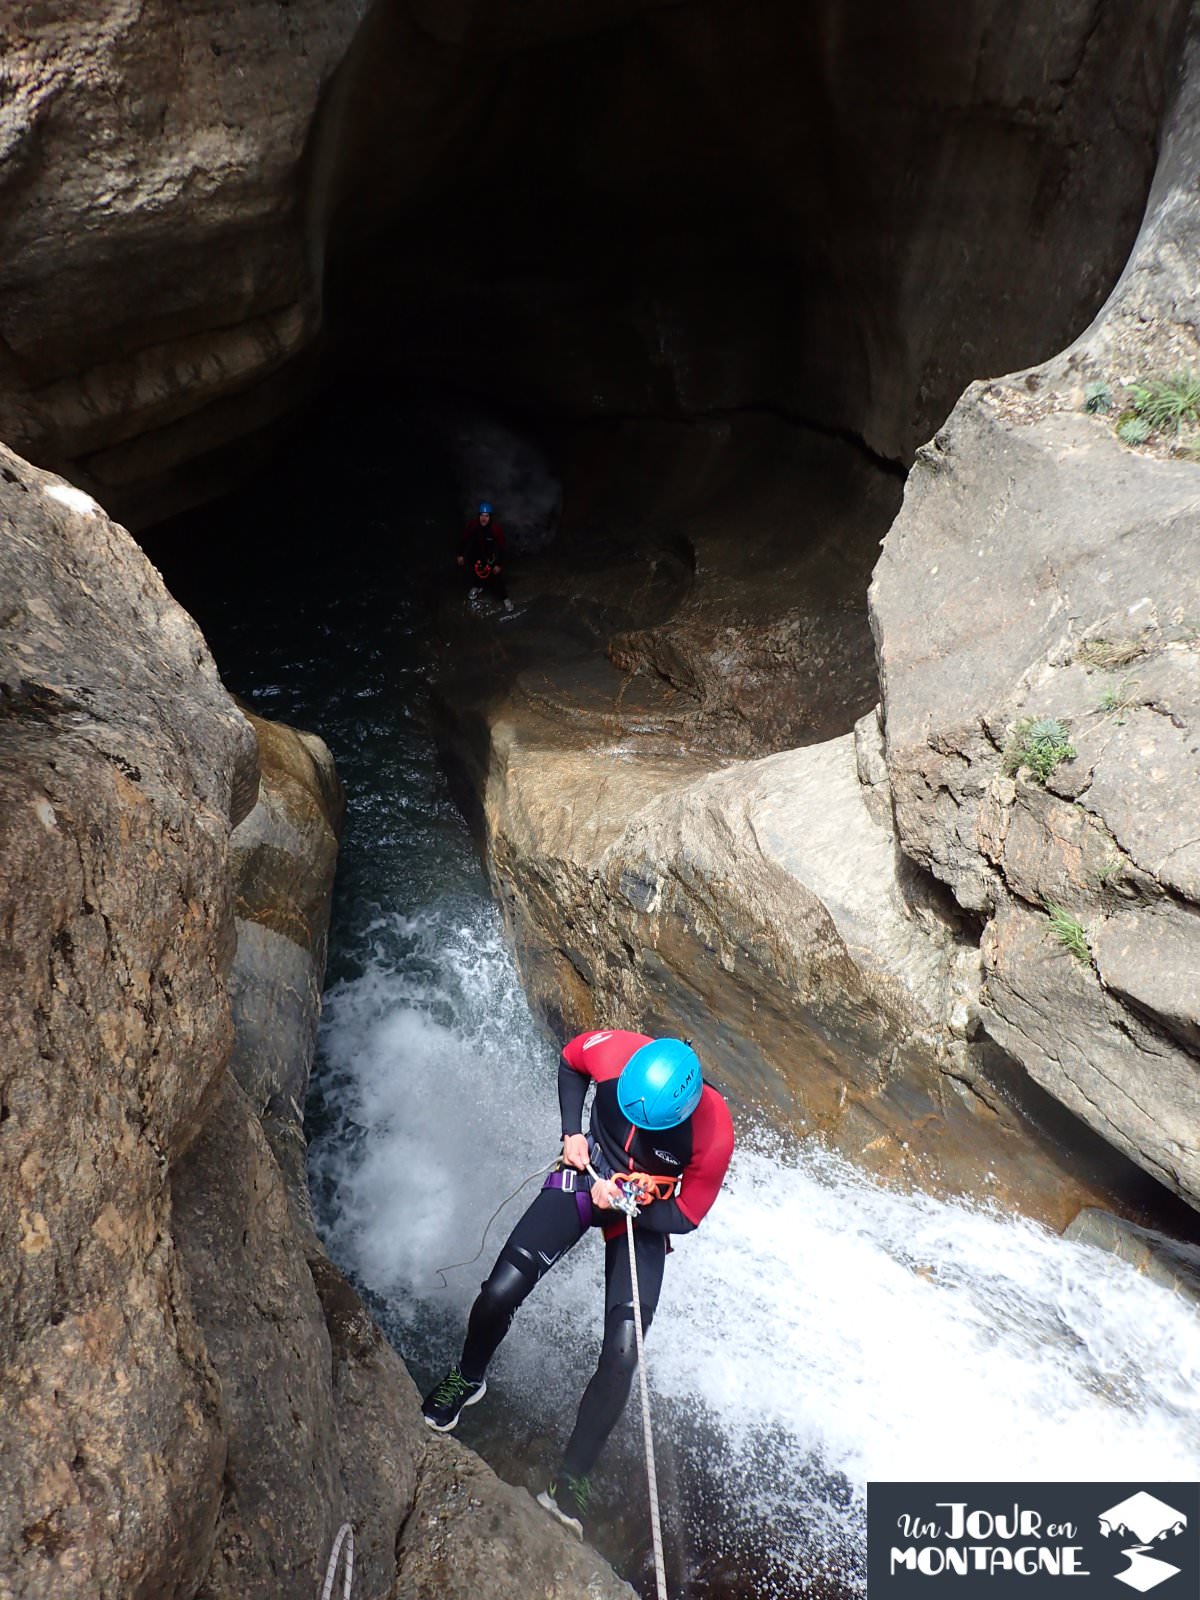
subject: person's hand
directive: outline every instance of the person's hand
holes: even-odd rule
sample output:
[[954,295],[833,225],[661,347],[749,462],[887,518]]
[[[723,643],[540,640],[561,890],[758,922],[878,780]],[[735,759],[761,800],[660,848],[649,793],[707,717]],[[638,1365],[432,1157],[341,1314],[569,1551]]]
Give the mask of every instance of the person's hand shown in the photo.
[[456,564],[461,566],[464,565],[465,559],[461,554],[456,559]]
[[502,572],[503,569],[501,565],[497,563],[493,568],[494,573],[498,574]]
[[591,1197],[593,1205],[602,1210],[614,1208],[615,1202],[623,1198],[621,1190],[615,1180],[610,1179],[597,1181],[591,1188]]
[[586,1170],[589,1160],[589,1153],[587,1137],[580,1133],[579,1134],[565,1135],[563,1141],[563,1161],[568,1165],[580,1171]]

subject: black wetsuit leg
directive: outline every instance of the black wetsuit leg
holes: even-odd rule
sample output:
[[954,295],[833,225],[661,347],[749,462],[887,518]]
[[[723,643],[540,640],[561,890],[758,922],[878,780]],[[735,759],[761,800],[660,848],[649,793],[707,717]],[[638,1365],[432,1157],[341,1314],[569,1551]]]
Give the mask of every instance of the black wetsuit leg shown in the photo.
[[[604,1336],[597,1369],[582,1397],[575,1426],[563,1458],[562,1474],[578,1477],[589,1475],[626,1404],[637,1363],[636,1331],[633,1319],[632,1286],[626,1233],[606,1242],[606,1284]],[[659,1299],[665,1267],[667,1236],[634,1230],[643,1332],[648,1331]]]
[[546,1272],[588,1231],[575,1195],[558,1189],[542,1189],[515,1226],[472,1307],[459,1369],[471,1383],[482,1380],[489,1362],[507,1332],[516,1310]]
[[494,571],[483,583],[484,591],[499,601],[505,601],[508,597],[505,579],[503,573]]

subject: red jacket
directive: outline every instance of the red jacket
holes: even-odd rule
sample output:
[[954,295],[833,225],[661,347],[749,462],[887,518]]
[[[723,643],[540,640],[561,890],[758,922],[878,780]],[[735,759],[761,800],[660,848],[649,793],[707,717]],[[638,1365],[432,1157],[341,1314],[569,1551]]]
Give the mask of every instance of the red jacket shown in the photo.
[[482,525],[477,516],[469,519],[465,525],[460,548],[460,555],[470,565],[478,559],[484,558],[490,566],[501,565],[506,552],[506,538],[498,521],[493,514],[486,526]]
[[[675,1199],[654,1202],[644,1210],[636,1225],[654,1231],[681,1233],[696,1228],[716,1200],[732,1155],[734,1139],[732,1120],[726,1103],[717,1090],[705,1082],[696,1112],[678,1127],[656,1132],[635,1128],[619,1109],[615,1082],[632,1053],[651,1040],[647,1036],[627,1031],[602,1029],[575,1036],[563,1049],[559,1072],[559,1092],[563,1134],[579,1133],[588,1078],[598,1085],[591,1111],[590,1135],[615,1173],[634,1170],[681,1179]],[[624,1222],[618,1221],[604,1230],[606,1238],[620,1232]]]

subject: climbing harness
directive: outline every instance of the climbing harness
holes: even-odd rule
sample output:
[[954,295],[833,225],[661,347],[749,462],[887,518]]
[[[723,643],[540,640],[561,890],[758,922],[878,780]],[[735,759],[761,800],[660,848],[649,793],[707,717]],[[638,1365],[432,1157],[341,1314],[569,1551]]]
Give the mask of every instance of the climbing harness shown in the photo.
[[350,1600],[353,1578],[354,1554],[354,1539],[353,1528],[350,1523],[343,1523],[339,1529],[332,1547],[323,1587],[321,1593],[321,1600],[330,1600],[337,1570],[344,1543],[346,1552],[344,1570],[342,1600]]
[[[651,1530],[658,1600],[668,1600],[650,1412],[648,1380],[644,1355],[644,1337],[633,1225],[639,1210],[635,1190],[629,1186],[631,1179],[649,1177],[644,1174],[617,1175],[615,1180],[619,1187],[625,1185],[621,1198],[613,1202],[615,1208],[624,1213],[629,1256],[643,1427],[643,1434],[651,1518]],[[587,1169],[596,1180],[601,1181],[591,1166]]]
[[473,1257],[468,1260],[435,1268],[436,1273],[441,1279],[440,1288],[448,1289],[449,1285],[445,1275],[449,1271],[472,1265],[479,1260],[486,1246],[487,1235],[492,1224],[503,1209],[528,1183],[552,1170],[557,1164],[558,1158],[525,1177],[512,1192],[501,1201],[488,1220],[483,1231],[479,1248]]

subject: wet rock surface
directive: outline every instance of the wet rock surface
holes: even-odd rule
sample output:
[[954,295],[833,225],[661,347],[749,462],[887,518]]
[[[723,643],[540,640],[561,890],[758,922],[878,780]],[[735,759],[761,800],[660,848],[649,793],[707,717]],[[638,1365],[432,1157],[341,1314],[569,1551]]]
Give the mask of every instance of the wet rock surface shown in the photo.
[[1200,1307],[1200,1249],[1152,1230],[1138,1227],[1103,1210],[1088,1208],[1081,1212],[1065,1231],[1065,1237],[1110,1251],[1127,1261],[1148,1278]]

